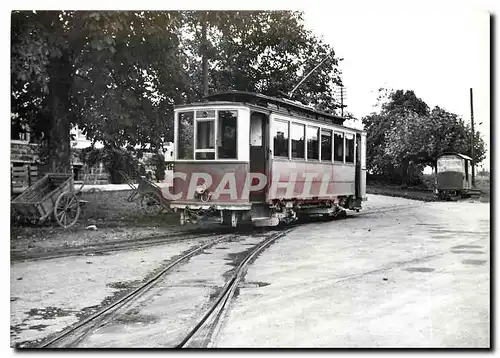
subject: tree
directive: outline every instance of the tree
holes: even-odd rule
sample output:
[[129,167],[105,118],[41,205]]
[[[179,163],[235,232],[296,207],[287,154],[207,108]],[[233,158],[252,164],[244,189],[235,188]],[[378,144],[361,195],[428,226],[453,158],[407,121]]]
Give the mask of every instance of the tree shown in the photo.
[[[410,172],[419,174],[425,165],[435,165],[436,158],[441,152],[449,151],[469,154],[471,129],[457,115],[436,107],[431,112],[426,104],[411,91],[403,91],[399,90],[388,95],[389,101],[383,104],[381,112],[363,118],[363,122],[367,131],[367,161],[370,172],[378,176],[384,177],[392,182],[399,182],[405,185],[410,184]],[[474,161],[479,164],[485,157],[485,149],[484,142],[481,138],[479,132],[476,132]]]
[[22,11],[12,13],[12,109],[21,112],[19,116],[44,133],[44,141],[48,147],[47,156],[52,165],[52,170],[63,171],[69,169],[69,130],[72,125],[78,125],[92,141],[101,141],[114,147],[147,144],[158,147],[171,133],[172,121],[167,119],[172,114],[173,103],[183,101],[185,93],[185,83],[178,51],[179,40],[177,34],[182,19],[179,13],[153,12],[76,12],[54,11],[30,12]]
[[[465,124],[462,119],[455,114],[448,112],[441,108],[436,106],[431,112],[425,125],[428,140],[431,143],[426,164],[430,165],[434,163],[436,157],[443,152],[456,152],[468,155],[471,155],[471,129],[470,124]],[[475,150],[473,159],[476,164],[481,163],[485,158],[486,150],[484,141],[481,137],[480,132],[476,131],[474,139],[474,146]]]
[[385,112],[394,114],[399,113],[405,113],[409,112],[419,114],[417,115],[425,116],[429,114],[429,107],[422,99],[418,98],[412,90],[397,90],[390,93],[389,99],[390,100],[383,105],[383,109]]
[[[333,49],[305,29],[301,13],[285,11],[214,11],[201,13],[195,12],[188,13],[185,29],[186,33],[185,51],[196,56],[190,56],[189,70],[192,74],[192,88],[202,88],[202,60],[205,54],[209,61],[210,72],[208,85],[210,91],[239,90],[258,92],[272,96],[283,96],[295,86],[297,82],[329,54]],[[328,60],[300,86],[291,98],[313,105],[322,110],[335,110],[338,106],[334,99],[333,86],[340,83],[337,67],[338,59],[334,58]],[[207,25],[207,44],[203,45],[203,28],[201,20]],[[192,90],[200,97],[201,91]]]
[[[19,115],[13,120],[27,122],[47,146],[46,156],[55,171],[68,170],[70,161],[69,130],[76,124],[90,140],[103,142],[106,149],[125,147],[130,150],[136,146],[158,148],[165,141],[173,141],[173,105],[199,100],[203,95],[202,67],[203,57],[210,71],[209,84],[211,92],[232,89],[256,91],[275,96],[287,92],[332,49],[305,29],[301,13],[285,11],[216,12],[56,11],[29,12],[17,11],[12,13],[12,41],[11,45],[12,81],[12,110]],[[333,85],[339,83],[336,57],[324,63],[295,93],[293,98],[323,110],[337,109],[333,94]]]

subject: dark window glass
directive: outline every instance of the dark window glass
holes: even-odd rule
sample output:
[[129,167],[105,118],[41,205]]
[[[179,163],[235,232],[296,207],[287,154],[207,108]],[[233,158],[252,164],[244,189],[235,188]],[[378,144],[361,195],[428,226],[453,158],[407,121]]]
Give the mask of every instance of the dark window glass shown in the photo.
[[273,123],[272,136],[273,134],[274,148],[274,156],[283,157],[288,158],[288,140],[289,134],[288,127],[290,123],[276,120]]
[[219,120],[218,137],[219,139],[217,144],[218,146],[218,159],[237,159],[237,111],[218,111]]
[[321,133],[321,160],[324,161],[331,161],[332,157],[332,132],[327,130],[322,130]]
[[292,158],[301,159],[305,158],[305,139],[304,141],[305,133],[305,125],[293,123],[291,125],[291,144]]
[[199,110],[197,111],[196,112],[196,118],[215,118],[215,110]]
[[354,136],[355,135],[346,133],[345,137],[346,141],[346,163],[354,163]]
[[341,132],[335,132],[334,135],[334,160],[336,161],[343,162],[344,158],[344,134]]
[[179,113],[178,118],[178,152],[177,159],[193,159],[194,126],[193,117],[193,112],[187,112],[183,113]]
[[196,149],[215,149],[214,141],[215,135],[215,120],[209,120],[207,121],[197,121],[197,132]]
[[196,159],[201,160],[211,160],[215,159],[215,153],[213,152],[197,152],[196,155]]
[[319,158],[319,128],[317,127],[309,127],[308,125],[307,130],[307,159],[310,160],[318,160]]

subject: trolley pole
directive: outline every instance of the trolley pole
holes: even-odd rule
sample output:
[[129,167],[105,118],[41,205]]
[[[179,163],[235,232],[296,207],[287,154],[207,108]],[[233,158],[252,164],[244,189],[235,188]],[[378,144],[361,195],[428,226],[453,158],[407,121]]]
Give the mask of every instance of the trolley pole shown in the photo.
[[471,148],[472,168],[472,186],[475,187],[475,171],[474,150],[474,140],[475,134],[474,127],[474,123],[473,102],[473,90],[474,89],[470,88],[470,96],[471,116],[471,132],[472,130],[471,137]]
[[330,53],[317,65],[298,83],[288,94],[288,98],[291,99],[292,96],[295,91],[311,74],[319,67],[328,59],[333,56],[335,56],[335,53],[332,49],[332,52]]

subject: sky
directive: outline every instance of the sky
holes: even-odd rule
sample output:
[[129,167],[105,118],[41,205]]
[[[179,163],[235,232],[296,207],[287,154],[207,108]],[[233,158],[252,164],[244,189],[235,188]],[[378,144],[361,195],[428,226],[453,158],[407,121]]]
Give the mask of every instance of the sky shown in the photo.
[[[490,130],[490,15],[487,11],[463,5],[459,2],[454,6],[442,6],[444,2],[436,1],[433,6],[421,1],[420,5],[410,1],[391,2],[385,1],[358,1],[342,2],[341,6],[336,6],[339,2],[332,1],[327,8],[318,6],[304,8],[306,26],[334,48],[336,56],[344,59],[340,64],[343,82],[346,88],[347,98],[345,102],[347,109],[357,117],[363,117],[375,110],[378,88],[412,90],[431,107],[439,106],[462,117],[466,123],[470,123],[470,88],[473,88],[474,121],[476,129],[480,131],[489,149]],[[489,168],[489,150],[483,164]]]
[[[334,48],[337,56],[343,58],[340,67],[347,94],[345,102],[349,111],[359,118],[373,112],[378,88],[412,90],[432,108],[437,105],[462,117],[466,122],[470,122],[470,88],[473,88],[475,124],[487,145],[487,159],[482,163],[486,168],[490,168],[490,16],[488,9],[496,15],[500,1],[488,0],[276,0],[253,0],[249,2],[236,2],[229,0],[174,0],[167,2],[163,0],[144,0],[139,4],[131,0],[111,0],[107,2],[88,0],[84,2],[56,0],[41,3],[34,0],[26,0],[15,3],[15,9],[41,9],[110,10],[114,9],[159,10],[296,10],[304,12],[306,27],[322,38]],[[3,13],[5,18],[4,47],[9,48],[10,10]]]

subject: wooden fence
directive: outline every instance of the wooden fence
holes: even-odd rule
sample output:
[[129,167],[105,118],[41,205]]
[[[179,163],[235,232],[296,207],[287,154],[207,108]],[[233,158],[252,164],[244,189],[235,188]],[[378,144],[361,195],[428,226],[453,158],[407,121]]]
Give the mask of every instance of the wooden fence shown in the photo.
[[20,194],[32,185],[38,180],[39,176],[39,169],[36,164],[24,163],[11,163],[11,190],[12,194]]

